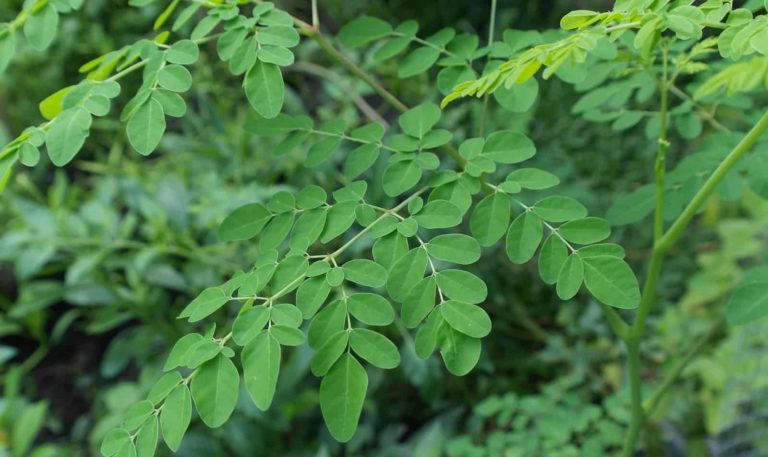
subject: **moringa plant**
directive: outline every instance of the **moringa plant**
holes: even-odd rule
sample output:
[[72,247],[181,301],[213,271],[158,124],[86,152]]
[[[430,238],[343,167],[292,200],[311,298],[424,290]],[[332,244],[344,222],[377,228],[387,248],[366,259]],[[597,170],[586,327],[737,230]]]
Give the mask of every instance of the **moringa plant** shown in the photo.
[[[646,399],[643,395],[641,347],[666,257],[713,193],[738,195],[746,186],[763,195],[768,191],[768,148],[753,149],[768,126],[768,113],[754,120],[745,135],[717,120],[718,109],[733,95],[768,88],[768,17],[723,0],[618,0],[611,12],[574,11],[562,18],[560,33],[507,30],[497,40],[493,0],[488,41],[447,28],[424,38],[413,20],[395,26],[370,16],[347,23],[334,40],[321,32],[317,4],[313,0],[311,24],[259,0],[131,0],[137,8],[163,3],[154,25],[155,35],[100,56],[80,67],[84,80],[56,92],[39,104],[44,123],[27,129],[0,151],[0,187],[8,183],[16,167],[37,165],[43,145],[52,164],[65,167],[85,145],[95,117],[109,116],[112,104],[125,102],[120,113],[130,145],[144,156],[157,150],[170,117],[183,117],[188,107],[183,95],[194,84],[189,69],[203,52],[215,54],[241,82],[247,100],[259,117],[243,127],[254,135],[276,138],[275,155],[289,154],[303,143],[310,146],[303,163],[339,183],[332,191],[314,184],[239,207],[220,223],[220,241],[257,243],[260,254],[233,276],[202,291],[180,314],[193,328],[172,347],[161,376],[144,400],[126,411],[121,426],[107,433],[100,448],[105,457],[151,457],[161,438],[172,451],[178,449],[195,410],[206,426],[220,427],[234,411],[241,382],[258,409],[269,409],[280,377],[281,358],[290,347],[308,344],[314,351],[310,370],[320,380],[319,403],[330,434],[346,443],[355,433],[368,387],[366,365],[382,369],[397,368],[401,355],[385,329],[395,323],[413,331],[416,353],[424,359],[439,351],[448,372],[461,377],[475,367],[493,323],[483,307],[488,287],[470,268],[502,241],[509,262],[522,265],[536,259],[539,276],[565,301],[584,291],[599,301],[607,322],[625,348],[632,418],[624,435],[622,456],[634,455],[644,423],[705,341],[698,341]],[[538,152],[524,132],[501,129],[490,131],[492,102],[513,113],[528,112],[535,104],[540,84],[554,75],[584,93],[572,112],[594,122],[610,122],[617,133],[643,123],[655,150],[654,181],[618,199],[605,218],[588,215],[586,206],[557,192],[558,176],[524,164]],[[377,121],[352,127],[335,120],[317,125],[310,116],[284,114],[285,85],[281,70],[295,62],[293,50],[305,36],[399,112],[396,129]],[[79,1],[33,0],[12,22],[0,26],[0,69],[12,62],[16,42],[22,38],[42,49],[54,40],[58,15],[81,6]],[[439,106],[430,100],[409,108],[372,75],[387,61],[395,61],[398,79],[436,72],[435,86],[445,96]],[[641,287],[621,245],[609,242],[612,226],[643,222],[652,213],[653,246]],[[725,319],[735,326],[768,315],[768,279],[756,273],[732,293]],[[461,138],[440,126],[443,112],[472,100],[479,99],[470,115],[479,117],[477,137]],[[140,73],[140,86],[126,97],[123,80]],[[700,145],[701,151],[689,153],[686,143]],[[668,166],[670,153],[682,159]]]

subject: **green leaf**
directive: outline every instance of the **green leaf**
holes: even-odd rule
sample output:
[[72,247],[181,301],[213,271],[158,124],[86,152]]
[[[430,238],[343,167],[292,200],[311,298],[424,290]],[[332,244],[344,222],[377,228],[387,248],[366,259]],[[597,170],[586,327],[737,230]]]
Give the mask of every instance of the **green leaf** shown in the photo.
[[193,40],[185,39],[175,42],[166,52],[166,58],[168,62],[175,64],[187,65],[194,64],[199,59],[199,49],[197,44]]
[[533,212],[542,219],[549,222],[563,222],[586,217],[587,213],[586,207],[574,199],[569,197],[559,196],[553,196],[542,199],[533,206]]
[[260,233],[272,216],[270,212],[262,205],[257,203],[252,203],[241,206],[228,215],[221,224],[218,231],[218,236],[221,241],[229,241],[246,240],[254,237]]
[[428,262],[428,256],[425,250],[421,248],[416,248],[411,250],[394,263],[389,273],[387,283],[387,290],[391,298],[398,302],[402,302],[412,287],[422,279]]
[[477,240],[467,235],[461,234],[444,234],[431,239],[426,245],[427,252],[432,257],[444,261],[464,265],[469,265],[479,260],[481,253],[480,245]]
[[313,319],[310,324],[308,331],[308,342],[311,348],[317,349],[323,346],[328,339],[337,332],[344,329],[347,318],[347,314],[346,301],[340,300],[335,300],[320,311]]
[[389,23],[377,18],[366,16],[362,16],[344,25],[339,32],[338,39],[343,46],[350,48],[360,47],[372,41],[389,35],[392,31],[392,27]]
[[258,61],[249,70],[246,74],[244,82],[244,88],[248,101],[258,114],[266,118],[274,118],[279,114],[283,106],[285,89],[281,72],[279,66]]
[[342,267],[344,271],[346,279],[355,283],[365,286],[375,288],[382,287],[386,284],[387,272],[385,268],[373,261],[365,259],[355,259],[345,263]]
[[486,157],[496,162],[506,164],[512,164],[524,161],[534,156],[536,152],[535,144],[525,135],[521,133],[507,130],[495,132],[489,135],[484,144],[482,154]]
[[726,310],[726,317],[729,325],[744,325],[765,317],[768,313],[768,282],[756,282],[745,284],[736,289],[728,303]]
[[456,330],[449,326],[442,326],[438,336],[441,355],[448,371],[457,376],[463,376],[470,372],[478,362],[481,351],[481,343],[479,339],[470,337]]
[[583,259],[584,265],[584,277],[587,288],[598,300],[609,306],[626,309],[633,309],[639,306],[641,296],[637,279],[629,266],[621,258],[610,256],[596,256]]
[[156,405],[166,398],[169,394],[182,380],[181,376],[177,371],[173,371],[164,374],[153,386],[147,396],[147,399]]
[[395,316],[393,308],[387,300],[379,295],[368,293],[357,293],[350,295],[347,299],[347,304],[349,312],[358,320],[368,325],[379,326],[383,326],[391,324],[394,320]]
[[200,340],[192,346],[190,347],[183,365],[189,368],[193,369],[210,360],[217,356],[221,352],[222,348],[217,342],[210,338],[207,337]]
[[419,225],[428,229],[437,229],[454,227],[460,224],[462,220],[462,212],[456,205],[446,200],[435,200],[426,204],[422,210],[413,217]]
[[166,444],[173,452],[177,451],[191,421],[192,405],[191,395],[186,385],[178,385],[168,396],[164,403],[160,416],[160,421],[163,437]]
[[314,185],[309,185],[301,190],[296,197],[296,202],[299,208],[304,210],[313,209],[321,206],[326,203],[327,195],[326,191],[321,187]]
[[491,330],[491,320],[487,313],[480,307],[476,305],[454,300],[448,300],[440,305],[440,311],[445,321],[453,328],[466,335],[476,338],[481,338],[487,336]]
[[239,373],[231,360],[220,353],[215,359],[210,360],[202,365],[197,372],[191,383],[191,392],[196,408],[201,419],[208,427],[215,428],[224,424],[233,412],[236,404],[239,390]]
[[192,77],[189,71],[184,67],[180,65],[168,65],[163,67],[158,74],[158,84],[162,87],[173,92],[184,92],[190,89],[192,85]]
[[412,188],[420,181],[422,175],[422,171],[418,164],[413,160],[404,160],[394,163],[390,163],[385,170],[382,177],[384,191],[388,196],[395,197]]
[[188,317],[190,322],[197,322],[207,317],[220,308],[229,301],[229,297],[221,287],[209,287],[202,292],[183,310],[179,317]]
[[233,339],[238,345],[245,346],[260,333],[269,320],[270,316],[269,310],[263,306],[256,306],[238,315],[234,322],[232,327]]
[[528,111],[533,105],[537,98],[539,90],[539,85],[536,78],[531,78],[521,84],[515,84],[509,88],[504,85],[498,87],[493,93],[496,100],[503,108],[513,113],[522,113]]
[[556,290],[558,297],[563,300],[568,300],[574,297],[578,292],[584,279],[584,264],[579,255],[571,254],[563,264],[558,274]]
[[429,276],[422,279],[412,288],[403,301],[401,312],[401,317],[406,328],[415,328],[431,312],[435,305],[436,299],[437,283],[434,276]]
[[539,256],[539,273],[543,281],[547,284],[554,284],[557,282],[559,273],[568,256],[568,249],[565,243],[556,235],[551,235],[546,240],[542,246]]
[[430,131],[439,120],[441,116],[441,110],[437,105],[429,103],[425,103],[412,108],[400,115],[398,122],[402,130],[409,135],[418,138],[422,138],[426,133]]
[[336,267],[331,269],[326,273],[325,280],[330,287],[339,287],[343,282],[345,278],[344,270],[340,267]]
[[0,38],[0,73],[4,72],[7,67],[14,56],[15,52],[15,36],[12,32]]
[[525,263],[533,257],[543,236],[543,226],[541,221],[537,215],[531,212],[526,211],[516,218],[510,226],[506,239],[506,253],[511,262],[519,264]]
[[560,22],[560,27],[564,30],[570,30],[582,27],[591,24],[594,17],[598,15],[597,12],[586,10],[574,10],[565,15]]
[[277,26],[271,26],[260,29],[256,37],[261,44],[281,47],[286,48],[294,47],[299,44],[300,38],[299,33],[292,27],[275,25]]
[[298,289],[296,295],[296,305],[301,310],[302,314],[305,319],[312,318],[327,298],[331,290],[330,286],[323,276],[317,276],[304,281]]
[[[12,424],[11,440],[12,446],[10,455],[14,457],[21,457],[30,454],[26,454],[40,430],[46,417],[48,410],[47,402],[41,401],[23,408],[21,412],[14,419],[10,425]],[[124,443],[121,435],[116,441]],[[104,449],[104,443],[101,448]],[[16,403],[16,407],[20,406]],[[9,400],[11,398],[5,397]]]
[[290,232],[295,220],[295,213],[293,212],[278,214],[268,222],[261,235],[259,242],[259,246],[261,250],[268,250],[277,249],[284,241]]
[[346,330],[340,330],[329,337],[325,343],[320,347],[313,357],[310,367],[314,376],[325,376],[330,369],[344,352],[347,348],[350,332]]
[[584,258],[602,255],[606,255],[621,258],[625,258],[625,250],[619,245],[611,243],[602,243],[604,244],[599,244],[582,247],[578,251],[580,257]]
[[351,348],[362,358],[378,368],[387,369],[391,369],[397,367],[400,363],[400,355],[395,344],[382,334],[371,330],[359,328],[352,330],[349,341]]
[[154,406],[150,400],[143,400],[134,404],[126,410],[123,416],[122,426],[126,429],[130,431],[137,429],[154,413]]
[[42,51],[49,47],[54,40],[57,32],[59,20],[59,14],[51,3],[44,3],[45,6],[29,16],[23,27],[24,34],[30,44],[36,49]]
[[606,220],[594,217],[588,217],[586,218],[573,220],[562,225],[558,229],[559,233],[568,241],[579,244],[592,244],[604,240],[610,236],[611,230]]
[[362,409],[368,384],[368,377],[364,369],[354,357],[347,353],[339,358],[321,382],[319,397],[320,404],[323,417],[331,435],[339,442],[348,442],[355,433]]
[[190,350],[194,345],[203,340],[202,334],[193,333],[182,336],[173,346],[170,353],[167,358],[162,371],[168,371],[182,365],[184,365]]
[[399,62],[398,73],[398,77],[402,79],[417,75],[426,71],[436,63],[440,55],[439,51],[431,47],[424,46],[416,49],[408,54]]
[[280,292],[284,294],[294,289],[301,284],[297,281],[303,277],[308,268],[308,260],[302,255],[288,255],[285,259],[280,262],[275,271],[272,280],[272,287],[275,293]]
[[655,207],[655,189],[653,185],[646,185],[639,188],[630,194],[618,196],[613,202],[606,214],[608,221],[613,225],[625,225],[640,221],[653,212]]
[[487,298],[487,288],[484,282],[477,276],[469,272],[461,270],[453,270],[449,269],[438,272],[436,276],[437,284],[444,295],[451,299],[472,304],[481,303]]
[[161,140],[166,128],[166,124],[162,105],[154,98],[149,98],[136,110],[128,120],[126,128],[128,139],[131,144],[136,151],[143,155],[148,155],[155,150]]
[[424,323],[419,328],[414,339],[414,348],[416,353],[419,358],[424,359],[430,357],[438,343],[438,337],[442,327],[446,325],[439,310],[435,309],[429,314]]
[[294,327],[286,325],[272,325],[269,329],[270,334],[282,345],[287,346],[300,346],[306,341],[306,337],[302,331]]
[[63,111],[57,116],[53,120],[50,127],[45,136],[45,141],[49,156],[53,164],[57,166],[63,166],[70,162],[81,148],[88,136],[92,120],[91,116],[85,109],[78,107],[74,107]]
[[325,227],[319,240],[323,243],[327,243],[347,231],[355,221],[355,210],[357,206],[357,202],[348,201],[336,204],[328,211]]
[[280,368],[281,352],[279,343],[269,332],[263,331],[250,341],[243,349],[241,356],[245,386],[250,396],[258,408],[263,411],[267,410],[271,405],[276,388]]
[[107,457],[110,457],[116,454],[127,444],[131,444],[131,437],[128,431],[122,428],[114,428],[105,435],[100,447],[101,454]]
[[344,175],[349,179],[354,179],[370,168],[376,161],[380,154],[380,148],[378,144],[372,144],[364,144],[359,146],[349,153],[344,163]]
[[558,177],[546,171],[535,168],[522,168],[514,171],[507,176],[507,182],[517,182],[522,188],[534,190],[541,190],[553,187],[559,184],[559,179]]
[[142,425],[138,432],[135,440],[136,454],[137,457],[153,457],[155,453],[157,446],[159,431],[158,417],[154,414]]
[[486,197],[478,203],[473,212],[470,221],[470,227],[472,234],[479,242],[481,246],[490,246],[494,244],[503,237],[509,223],[510,215],[510,204],[509,197],[497,191]]

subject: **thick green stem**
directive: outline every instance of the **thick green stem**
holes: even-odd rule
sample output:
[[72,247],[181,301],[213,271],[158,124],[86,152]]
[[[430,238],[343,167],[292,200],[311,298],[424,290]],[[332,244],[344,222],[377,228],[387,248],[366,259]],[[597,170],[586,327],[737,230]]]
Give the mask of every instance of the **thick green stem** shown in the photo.
[[[627,365],[631,404],[631,419],[623,447],[622,456],[629,457],[633,454],[637,444],[644,419],[642,389],[640,344],[643,338],[645,321],[648,313],[656,297],[656,285],[661,272],[663,260],[663,253],[654,250],[650,261],[648,276],[645,283],[639,312],[625,340],[628,360]],[[662,48],[662,74],[659,82],[660,98],[660,128],[654,167],[655,175],[655,208],[653,232],[654,246],[663,235],[664,227],[664,208],[666,161],[666,155],[669,145],[667,138],[668,122],[668,92],[670,83],[668,72],[668,55],[667,48]]]
[[630,382],[631,418],[621,455],[623,457],[632,457],[639,437],[641,427],[644,420],[644,415],[642,407],[642,394],[640,352],[639,341],[628,339],[627,344],[628,371]]

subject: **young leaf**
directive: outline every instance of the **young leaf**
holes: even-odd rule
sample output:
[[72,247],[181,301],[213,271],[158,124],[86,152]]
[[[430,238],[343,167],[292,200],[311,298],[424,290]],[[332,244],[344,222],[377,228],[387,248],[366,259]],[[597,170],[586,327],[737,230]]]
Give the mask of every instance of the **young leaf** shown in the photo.
[[585,284],[590,292],[600,301],[610,306],[627,309],[632,309],[639,306],[641,296],[637,280],[631,268],[621,258],[610,256],[596,256],[583,259]]
[[602,241],[610,236],[611,230],[606,220],[595,217],[588,217],[586,218],[573,220],[561,225],[558,229],[559,233],[567,240],[573,243],[582,244],[590,244]]
[[353,48],[362,46],[372,41],[389,35],[392,31],[392,27],[389,23],[377,18],[366,16],[362,16],[348,23],[342,27],[339,33],[338,38],[341,44],[349,48]]
[[503,237],[509,223],[510,215],[510,206],[509,197],[502,193],[498,192],[494,193],[486,197],[478,203],[473,212],[470,221],[470,228],[473,236],[479,241],[481,246],[491,246]]
[[579,255],[573,254],[566,259],[558,273],[556,290],[558,297],[563,300],[568,300],[574,297],[578,292],[584,279],[584,264]]
[[70,162],[81,148],[88,136],[92,120],[91,116],[85,109],[78,107],[74,107],[65,110],[55,117],[48,131],[45,136],[45,141],[49,156],[53,164],[57,166],[63,166]]
[[163,437],[166,444],[173,452],[177,451],[189,425],[191,420],[192,404],[191,395],[186,385],[178,385],[168,396],[164,403],[160,416],[160,421]]
[[448,300],[440,305],[440,310],[443,317],[448,324],[456,330],[471,337],[480,338],[487,336],[491,330],[491,320],[487,313],[480,307],[476,305],[454,300]]
[[543,236],[543,226],[541,221],[537,215],[526,211],[515,219],[509,228],[506,239],[506,250],[508,258],[514,263],[522,264],[530,260],[534,255]]
[[319,397],[322,415],[330,433],[338,442],[348,442],[352,437],[357,427],[368,385],[368,378],[364,368],[360,364],[352,355],[346,353],[339,358],[321,382]]
[[478,362],[481,351],[481,343],[479,339],[468,336],[456,330],[449,326],[442,326],[438,336],[440,347],[440,352],[448,371],[457,376],[463,376],[470,372]]
[[358,320],[368,325],[377,326],[383,326],[391,324],[394,320],[395,316],[394,311],[391,305],[385,298],[375,294],[365,293],[357,293],[349,296],[347,300],[348,311]]
[[355,283],[365,286],[375,288],[382,287],[386,284],[387,276],[387,272],[385,268],[373,261],[365,259],[355,259],[345,263],[342,267],[344,271],[346,279]]
[[436,229],[453,227],[461,223],[462,217],[461,210],[451,202],[444,200],[437,200],[427,203],[423,208],[414,218],[420,226],[429,229]]
[[330,336],[326,342],[317,350],[311,362],[310,368],[314,376],[325,376],[330,369],[346,350],[348,345],[350,332],[346,330],[340,330]]
[[425,250],[421,248],[416,248],[411,250],[399,259],[392,267],[389,273],[387,283],[387,290],[391,298],[396,301],[402,302],[412,287],[422,279],[428,262],[428,256]]
[[400,363],[400,355],[394,343],[380,333],[366,329],[358,328],[351,331],[349,342],[352,349],[362,358],[377,367],[384,369],[391,369],[397,367]]
[[399,125],[404,132],[413,137],[422,138],[426,133],[430,131],[439,120],[441,116],[441,111],[438,106],[430,103],[426,103],[412,108],[401,115],[398,120]]
[[257,203],[252,203],[241,206],[228,215],[221,224],[218,231],[218,236],[221,241],[229,241],[246,240],[254,237],[260,233],[272,216],[270,212],[262,205]]
[[431,239],[425,246],[429,255],[437,259],[462,265],[468,265],[474,263],[479,259],[481,254],[480,245],[477,240],[467,235],[461,234],[444,234]]
[[128,120],[126,130],[129,141],[135,150],[141,154],[146,156],[153,152],[161,140],[166,128],[165,118],[162,105],[154,98],[149,98],[134,112]]
[[199,294],[182,312],[179,317],[188,317],[190,322],[197,322],[207,317],[229,301],[229,297],[221,287],[209,287]]
[[279,66],[258,61],[250,68],[246,74],[244,82],[244,88],[248,101],[258,114],[266,118],[275,118],[280,112],[283,105],[285,88],[281,72]]
[[587,209],[580,203],[573,198],[561,196],[553,196],[542,199],[533,206],[533,212],[542,219],[549,222],[563,222],[586,217],[587,213]]
[[556,284],[559,273],[568,256],[568,249],[565,243],[556,235],[550,235],[543,244],[539,256],[539,272],[542,279],[546,284]]
[[215,428],[224,424],[233,412],[236,404],[239,390],[239,374],[232,361],[221,353],[216,358],[208,361],[200,367],[191,384],[191,393],[199,416],[208,427]]
[[249,394],[258,408],[263,411],[267,410],[272,403],[278,378],[281,358],[281,352],[279,342],[268,332],[262,331],[246,345],[241,354],[245,385]]
[[436,278],[438,286],[443,293],[445,295],[451,299],[472,304],[481,303],[487,298],[487,288],[484,282],[477,276],[469,272],[461,270],[444,270],[437,273]]
[[414,286],[411,289],[404,299],[401,310],[401,315],[404,325],[409,328],[415,328],[431,312],[435,305],[436,298],[437,284],[434,276],[429,276],[422,279]]

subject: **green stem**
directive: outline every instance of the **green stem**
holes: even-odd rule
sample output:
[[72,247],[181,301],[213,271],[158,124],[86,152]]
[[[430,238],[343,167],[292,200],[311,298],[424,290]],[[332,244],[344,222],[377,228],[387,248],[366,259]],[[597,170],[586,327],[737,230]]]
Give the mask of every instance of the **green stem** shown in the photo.
[[726,175],[768,129],[768,111],[766,111],[752,128],[731,151],[708,179],[665,234],[656,244],[656,248],[666,252],[676,241],[701,207]]
[[[496,13],[497,5],[497,0],[491,0],[491,7],[489,25],[488,44],[489,48],[493,43],[495,32]],[[489,98],[490,94],[486,94],[484,97],[479,131],[480,136],[484,135],[485,128],[487,117],[487,112],[489,104]],[[488,59],[490,62],[490,57]]]
[[630,380],[631,418],[629,427],[626,435],[621,457],[632,457],[638,440],[640,431],[644,418],[644,414],[642,408],[642,396],[640,353],[639,341],[628,339],[627,344],[628,372]]
[[700,337],[697,341],[676,364],[657,389],[648,399],[644,404],[644,409],[646,416],[650,416],[658,405],[660,401],[674,383],[677,380],[693,358],[697,355],[709,340],[718,333],[725,321],[725,317],[721,317],[715,322],[705,334]]
[[[645,283],[639,310],[632,327],[625,338],[628,360],[627,365],[631,405],[631,419],[623,447],[622,456],[629,457],[634,454],[637,443],[644,419],[642,389],[640,343],[643,338],[645,321],[656,296],[656,285],[661,272],[664,254],[654,249],[650,263],[648,276]],[[667,138],[668,122],[668,94],[670,82],[668,72],[668,48],[662,47],[662,76],[659,82],[660,98],[660,127],[655,164],[655,209],[653,233],[654,245],[663,236],[664,226],[664,210],[666,155],[669,145]]]

